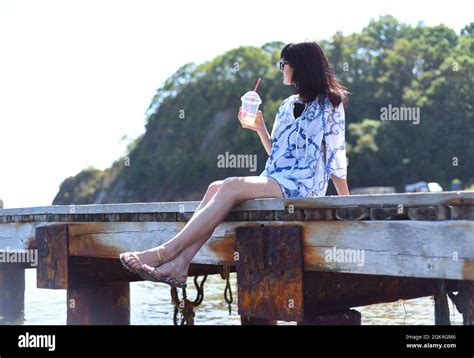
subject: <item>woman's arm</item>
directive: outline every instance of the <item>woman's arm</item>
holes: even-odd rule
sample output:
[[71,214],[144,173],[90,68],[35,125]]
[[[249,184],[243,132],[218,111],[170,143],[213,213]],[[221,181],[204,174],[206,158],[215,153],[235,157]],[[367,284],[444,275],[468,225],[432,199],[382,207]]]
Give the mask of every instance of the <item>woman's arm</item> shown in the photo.
[[333,177],[331,177],[337,191],[338,195],[350,195],[346,179],[343,179],[339,178],[334,175],[331,176]]
[[272,142],[271,138],[265,125],[264,125],[260,127],[259,128],[257,131],[258,134],[266,151],[268,154],[269,155],[271,154],[271,150]]

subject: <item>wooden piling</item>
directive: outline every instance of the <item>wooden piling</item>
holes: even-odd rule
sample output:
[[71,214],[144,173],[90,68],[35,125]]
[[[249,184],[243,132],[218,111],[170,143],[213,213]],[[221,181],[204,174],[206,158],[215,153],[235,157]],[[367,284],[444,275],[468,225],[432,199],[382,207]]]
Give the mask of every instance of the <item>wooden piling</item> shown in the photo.
[[446,285],[445,280],[437,280],[437,291],[434,296],[435,306],[435,325],[450,325],[449,307],[447,298]]
[[67,289],[67,325],[74,325],[90,324],[95,325],[130,325],[130,296],[129,283],[133,278],[127,279],[127,275],[132,276],[119,264],[118,260],[96,259],[69,256],[69,237],[70,231],[68,225],[52,225],[54,226],[37,227],[36,232],[37,243],[39,254],[37,277],[37,283],[39,288]]
[[474,325],[474,281],[464,281],[460,283],[460,288],[459,295],[461,296],[461,300],[463,320],[463,325]]
[[[282,226],[276,227],[264,226],[262,227],[240,227],[236,229],[236,248],[238,255],[237,267],[238,301],[239,314],[243,316],[270,320],[297,321],[303,318],[303,252],[301,226]],[[242,322],[253,322],[245,318]],[[270,322],[258,320],[256,322]]]
[[118,283],[104,286],[68,289],[67,294],[67,325],[130,325],[130,296],[129,283]]
[[25,271],[23,268],[11,267],[1,267],[6,265],[1,265],[0,267],[0,325],[14,322],[17,324],[23,321],[24,313],[24,302],[25,280]]

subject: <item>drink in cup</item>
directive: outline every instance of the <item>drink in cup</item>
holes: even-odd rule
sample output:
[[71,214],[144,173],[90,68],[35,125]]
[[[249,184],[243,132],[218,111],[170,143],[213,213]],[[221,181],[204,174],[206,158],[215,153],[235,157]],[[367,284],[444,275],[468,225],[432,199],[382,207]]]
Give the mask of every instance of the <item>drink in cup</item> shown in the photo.
[[242,105],[242,114],[243,120],[250,124],[254,123],[259,106],[262,102],[257,92],[253,91],[249,91],[241,97]]

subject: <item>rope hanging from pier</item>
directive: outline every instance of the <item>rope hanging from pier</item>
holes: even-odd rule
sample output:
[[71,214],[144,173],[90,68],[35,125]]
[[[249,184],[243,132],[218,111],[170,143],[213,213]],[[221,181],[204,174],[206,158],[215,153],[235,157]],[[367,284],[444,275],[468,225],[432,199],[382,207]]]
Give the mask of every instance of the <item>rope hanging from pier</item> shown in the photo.
[[[173,323],[176,325],[194,325],[194,319],[195,315],[194,308],[200,305],[204,298],[204,284],[208,276],[209,275],[205,275],[199,284],[198,279],[199,275],[194,277],[194,284],[196,288],[197,292],[196,298],[192,301],[187,299],[187,295],[186,288],[182,288],[182,300],[179,299],[178,291],[176,287],[171,287],[171,294],[172,302],[174,305]],[[180,314],[179,324],[178,323],[178,314]]]
[[231,315],[232,308],[231,305],[233,301],[232,292],[230,281],[230,266],[228,265],[224,265],[220,274],[222,279],[226,279],[226,285],[224,291],[224,298],[228,305],[229,315]]

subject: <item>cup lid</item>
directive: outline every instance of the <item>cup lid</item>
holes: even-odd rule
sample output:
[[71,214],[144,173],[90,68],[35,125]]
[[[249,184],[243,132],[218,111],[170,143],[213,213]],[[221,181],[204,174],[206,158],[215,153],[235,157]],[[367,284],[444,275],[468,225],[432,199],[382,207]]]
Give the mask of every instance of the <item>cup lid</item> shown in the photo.
[[260,97],[257,92],[253,91],[247,91],[241,98],[241,100],[244,101],[255,103],[262,103],[262,101]]

